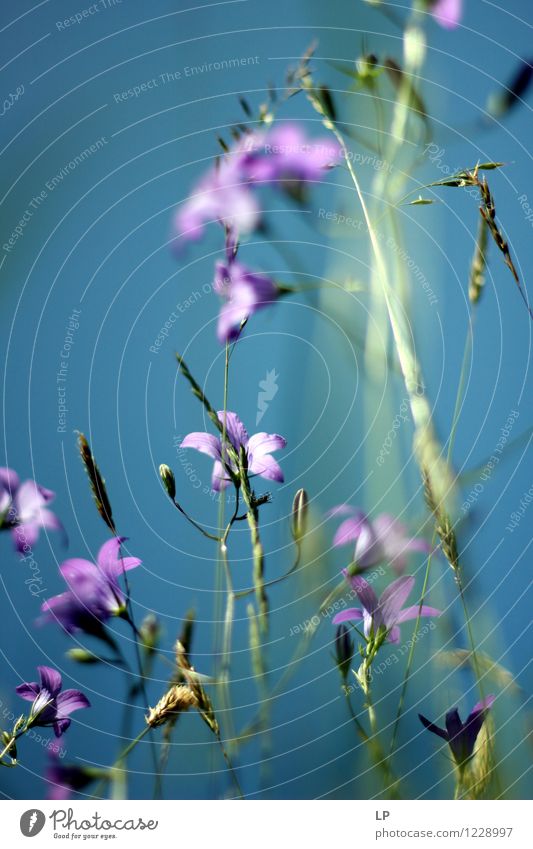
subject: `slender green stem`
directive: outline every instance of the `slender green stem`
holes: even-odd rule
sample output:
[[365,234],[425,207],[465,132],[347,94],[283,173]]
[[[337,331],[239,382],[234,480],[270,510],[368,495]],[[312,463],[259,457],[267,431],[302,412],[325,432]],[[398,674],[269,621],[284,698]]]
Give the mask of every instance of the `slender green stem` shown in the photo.
[[220,538],[218,536],[211,534],[205,530],[202,526],[193,519],[188,514],[182,506],[174,499],[171,501],[178,510],[189,522],[192,525],[199,531],[207,538],[213,541],[220,542]]
[[384,789],[388,792],[392,799],[401,799],[398,789],[398,781],[393,772],[390,766],[389,760],[386,756],[377,738],[369,736],[356,715],[352,705],[348,688],[345,683],[343,688],[349,712],[358,734],[362,740],[367,746],[372,759],[375,764],[383,774],[384,779],[387,785]]

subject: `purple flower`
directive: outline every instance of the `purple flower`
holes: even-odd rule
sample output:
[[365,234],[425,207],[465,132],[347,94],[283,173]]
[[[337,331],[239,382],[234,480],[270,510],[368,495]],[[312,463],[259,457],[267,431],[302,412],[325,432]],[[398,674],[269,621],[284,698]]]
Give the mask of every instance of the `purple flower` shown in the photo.
[[386,635],[387,641],[398,644],[400,637],[400,630],[399,625],[403,622],[417,618],[419,614],[426,617],[441,616],[440,610],[424,605],[420,609],[419,605],[402,608],[413,588],[415,581],[414,576],[404,576],[395,580],[384,590],[379,599],[368,582],[359,575],[349,576],[348,571],[343,569],[343,573],[356,593],[363,609],[353,608],[345,610],[336,615],[331,622],[335,625],[348,621],[363,620],[365,637],[374,638]]
[[449,745],[456,764],[461,767],[472,757],[478,735],[496,696],[490,695],[475,705],[464,725],[460,718],[458,709],[454,708],[446,713],[445,722],[445,729],[440,728],[419,713],[419,718],[425,728],[445,740]]
[[68,559],[61,564],[60,571],[68,586],[67,591],[44,602],[41,608],[44,614],[41,621],[57,621],[69,633],[81,630],[90,633],[99,633],[101,625],[113,616],[123,615],[126,608],[126,599],[118,580],[121,574],[140,565],[141,561],[137,557],[120,557],[120,547],[126,538],[118,537],[107,541],[99,550],[96,564],[81,558]]
[[[247,431],[239,418],[235,413],[227,411],[225,415],[226,419],[226,430],[228,440],[238,454],[242,446],[247,454],[248,472],[252,475],[258,475],[268,480],[283,482],[284,478],[281,468],[271,455],[273,451],[283,449],[286,445],[286,441],[282,436],[260,432],[249,437]],[[230,481],[230,477],[222,464],[222,449],[221,438],[205,432],[194,432],[187,435],[181,443],[180,448],[193,448],[211,457],[215,460],[212,477],[212,490],[217,491],[224,489]],[[231,458],[225,457],[225,464],[231,468],[233,472],[238,473]],[[217,415],[221,423],[224,424],[224,411],[219,411]]]
[[48,727],[53,726],[56,737],[60,737],[68,728],[71,723],[70,715],[74,710],[90,707],[90,703],[84,694],[79,691],[71,689],[61,692],[62,680],[60,673],[56,670],[45,666],[37,666],[41,684],[34,682],[24,683],[16,687],[16,692],[21,698],[32,702],[29,725],[34,726]]
[[309,140],[298,125],[289,123],[274,127],[266,136],[256,141],[254,161],[249,164],[249,171],[255,181],[266,182],[288,181],[293,182],[314,182],[321,179],[324,171],[337,164],[341,156],[340,146],[336,142],[322,138]]
[[195,241],[202,237],[207,223],[218,221],[227,227],[234,228],[240,233],[248,233],[255,229],[260,219],[260,207],[251,187],[246,167],[249,157],[249,151],[238,147],[219,160],[216,165],[200,181],[194,191],[176,213],[174,226],[177,236],[184,240]]
[[260,224],[261,210],[254,191],[258,184],[315,181],[320,179],[324,171],[339,161],[340,149],[336,143],[322,140],[308,140],[300,128],[293,124],[286,124],[266,132],[253,132],[242,137],[228,153],[221,157],[201,180],[176,214],[174,228],[180,240],[194,241],[202,237],[207,223],[217,221],[241,234],[250,233]]
[[338,527],[332,543],[336,547],[355,541],[354,561],[359,570],[367,570],[387,560],[397,574],[403,574],[406,568],[409,552],[416,551],[426,553],[431,552],[431,546],[422,538],[413,538],[408,535],[406,527],[389,514],[381,514],[371,521],[365,513],[347,504],[342,504],[330,510],[327,517],[348,516]]
[[55,493],[39,485],[34,480],[27,480],[21,484],[18,475],[11,469],[5,467],[0,469],[0,525],[10,529],[16,550],[23,554],[33,547],[38,538],[41,528],[59,530],[63,527],[56,515],[45,507],[55,498]]
[[226,243],[226,261],[216,261],[214,288],[217,293],[224,298],[225,302],[220,311],[217,332],[218,338],[221,343],[235,340],[238,336],[244,322],[259,309],[275,301],[279,293],[278,288],[272,279],[265,275],[251,270],[236,260],[236,244],[232,235],[228,232]]
[[85,767],[72,764],[64,764],[60,763],[56,753],[51,752],[48,766],[45,773],[45,780],[47,784],[47,798],[55,801],[69,799],[73,791],[79,791],[83,789],[98,776],[98,771],[89,769]]
[[459,25],[462,15],[462,0],[437,0],[433,3],[432,14],[436,21],[444,28],[451,29],[455,28]]

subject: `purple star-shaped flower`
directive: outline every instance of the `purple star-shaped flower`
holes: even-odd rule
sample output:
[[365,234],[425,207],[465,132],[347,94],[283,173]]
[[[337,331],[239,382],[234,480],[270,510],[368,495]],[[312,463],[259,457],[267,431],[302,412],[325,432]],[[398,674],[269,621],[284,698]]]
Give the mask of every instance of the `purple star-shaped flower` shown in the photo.
[[459,25],[462,15],[462,0],[436,0],[433,5],[432,14],[436,21],[443,27],[447,29],[451,29],[455,28]]
[[363,620],[365,637],[375,637],[379,634],[385,635],[389,642],[398,643],[400,638],[400,630],[399,625],[403,622],[417,618],[420,610],[420,615],[426,617],[441,616],[440,610],[424,605],[420,609],[419,605],[402,608],[413,588],[416,579],[412,576],[404,576],[395,580],[384,590],[379,599],[369,583],[361,575],[350,576],[347,570],[343,570],[344,575],[356,593],[362,605],[362,609],[354,608],[347,609],[334,616],[332,623],[336,625],[348,621]]
[[56,737],[60,737],[68,728],[71,723],[70,715],[74,710],[90,707],[90,702],[84,694],[77,690],[71,689],[61,692],[62,680],[60,673],[55,669],[44,666],[37,666],[40,678],[40,684],[36,682],[24,683],[16,687],[16,692],[21,698],[32,702],[30,714],[30,722],[31,726],[53,727]]
[[81,558],[68,559],[60,565],[60,571],[69,588],[66,592],[51,598],[44,602],[41,608],[44,614],[41,621],[57,621],[69,633],[81,630],[90,633],[98,633],[101,625],[113,616],[121,615],[126,610],[126,599],[118,580],[122,573],[140,565],[141,561],[137,557],[120,557],[120,547],[126,538],[118,537],[107,541],[99,550],[96,564]]
[[463,766],[473,755],[476,741],[483,724],[495,699],[495,695],[490,695],[476,704],[465,723],[462,723],[457,706],[446,713],[444,729],[437,726],[419,713],[419,718],[424,727],[444,740],[449,744],[454,760],[458,766]]
[[21,483],[16,472],[4,466],[0,471],[0,525],[9,528],[17,551],[24,553],[33,547],[37,540],[41,529],[61,530],[62,526],[59,520],[46,506],[55,498],[55,493],[31,480]]
[[330,510],[327,517],[347,516],[337,529],[333,541],[335,548],[355,541],[354,561],[359,570],[367,570],[387,560],[397,574],[403,574],[406,568],[409,552],[420,552],[428,554],[432,548],[424,538],[410,537],[405,526],[389,514],[381,514],[371,521],[364,512],[347,504],[342,504]]
[[[218,411],[217,416],[223,425],[225,415],[227,439],[238,454],[242,446],[245,450],[248,464],[248,472],[252,475],[258,475],[268,480],[283,482],[284,478],[281,468],[271,455],[273,451],[283,449],[286,445],[286,441],[281,435],[259,432],[249,437],[245,428],[238,416],[232,412]],[[224,489],[231,480],[222,463],[222,447],[221,438],[205,432],[194,432],[187,435],[181,443],[180,448],[193,448],[215,459],[212,477],[212,490],[217,491]],[[225,464],[230,467],[232,471],[238,472],[230,458],[226,457]]]
[[275,301],[279,293],[278,288],[272,279],[265,275],[251,270],[236,259],[237,246],[232,233],[228,232],[226,242],[226,261],[217,261],[215,268],[214,290],[226,300],[220,311],[217,332],[218,338],[221,343],[233,341],[238,337],[243,324],[249,317],[260,309]]

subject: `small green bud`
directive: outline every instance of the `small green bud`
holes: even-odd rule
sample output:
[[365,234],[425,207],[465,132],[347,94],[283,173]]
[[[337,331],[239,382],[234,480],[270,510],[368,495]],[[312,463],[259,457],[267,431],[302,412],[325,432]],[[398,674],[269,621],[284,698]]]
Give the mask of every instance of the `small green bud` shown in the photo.
[[68,658],[76,662],[86,664],[95,664],[100,662],[100,658],[88,650],[83,648],[71,648],[66,653]]
[[297,491],[293,501],[291,523],[291,529],[293,538],[295,542],[300,543],[306,532],[307,528],[308,506],[308,498],[306,490],[302,488]]
[[159,468],[159,472],[161,480],[166,490],[169,497],[173,500],[175,499],[176,491],[175,478],[173,473],[170,467],[165,464],[161,464]]

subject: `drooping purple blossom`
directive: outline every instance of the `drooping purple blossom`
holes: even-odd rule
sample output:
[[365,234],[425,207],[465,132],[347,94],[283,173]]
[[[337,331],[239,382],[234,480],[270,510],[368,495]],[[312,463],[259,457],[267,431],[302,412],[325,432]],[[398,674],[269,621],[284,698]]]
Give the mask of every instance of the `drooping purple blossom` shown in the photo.
[[[271,455],[272,452],[282,449],[286,446],[286,440],[281,436],[264,432],[259,432],[249,437],[247,431],[239,418],[234,412],[226,411],[220,411],[216,414],[223,425],[226,421],[227,438],[238,455],[242,446],[246,450],[248,469],[249,475],[257,475],[272,481],[283,482],[284,478],[281,468]],[[187,435],[181,443],[180,448],[193,448],[209,456],[215,460],[212,477],[212,490],[217,491],[224,489],[231,480],[222,462],[222,445],[221,438],[205,432],[194,432]],[[234,463],[229,457],[224,457],[224,463],[237,473]]]
[[433,5],[432,10],[432,14],[436,21],[443,27],[447,29],[451,29],[455,28],[459,25],[462,15],[462,0],[436,0]]
[[82,790],[86,787],[97,777],[96,770],[92,770],[85,767],[74,764],[62,764],[55,753],[51,751],[50,760],[45,773],[45,779],[47,786],[47,799],[58,801],[69,799],[72,793]]
[[441,616],[441,611],[427,605],[403,607],[414,586],[415,580],[413,576],[403,576],[392,582],[383,592],[379,598],[366,580],[360,575],[350,576],[347,570],[343,570],[344,575],[356,593],[363,609],[349,608],[335,615],[331,622],[335,625],[346,622],[363,620],[365,636],[373,638],[384,636],[390,643],[398,643],[400,638],[400,624],[409,620],[416,619],[420,615],[424,617]]
[[445,718],[445,728],[440,728],[419,713],[419,718],[424,727],[444,740],[449,744],[454,760],[460,768],[472,757],[478,735],[488,715],[490,709],[495,699],[495,695],[490,695],[477,703],[469,715],[465,723],[461,721],[457,706],[447,712]]
[[221,343],[233,341],[237,338],[244,322],[252,315],[260,309],[275,301],[279,293],[278,288],[273,280],[266,275],[253,271],[237,260],[237,246],[231,230],[226,237],[226,261],[218,260],[215,266],[214,289],[225,301],[220,311],[217,332],[218,338]]
[[56,737],[60,737],[68,728],[71,724],[70,713],[80,709],[90,707],[90,702],[84,694],[77,690],[71,689],[61,692],[62,680],[60,673],[55,669],[44,666],[37,666],[41,683],[27,682],[16,687],[16,692],[21,698],[32,702],[30,713],[30,726],[53,727]]
[[0,470],[0,525],[10,530],[17,551],[22,554],[28,551],[35,545],[41,529],[61,530],[62,526],[58,517],[46,507],[55,498],[55,493],[31,480],[27,480],[21,483],[18,474],[13,470],[3,466]]
[[309,140],[299,127],[293,124],[285,124],[266,131],[255,131],[244,136],[223,156],[216,163],[199,182],[191,194],[178,210],[175,217],[174,228],[179,241],[195,241],[202,237],[206,224],[217,221],[243,235],[252,231],[259,225],[261,218],[261,208],[256,195],[257,186],[264,184],[301,183],[320,180],[325,170],[336,164],[340,158],[340,147],[334,142],[321,139]]
[[44,602],[41,608],[43,612],[42,621],[57,621],[69,634],[81,629],[88,633],[99,633],[102,624],[112,617],[122,615],[126,609],[126,598],[119,582],[119,578],[123,573],[139,566],[141,562],[138,558],[120,556],[120,547],[126,538],[118,537],[107,541],[99,550],[96,564],[81,558],[68,559],[60,565],[60,572],[69,587],[67,591]]
[[342,504],[329,511],[328,517],[346,516],[337,529],[333,541],[335,548],[355,541],[354,561],[359,570],[368,570],[385,561],[389,562],[396,573],[400,575],[406,570],[409,552],[420,552],[428,554],[432,548],[424,538],[410,537],[405,526],[389,514],[381,514],[371,521],[363,511],[346,504]]

